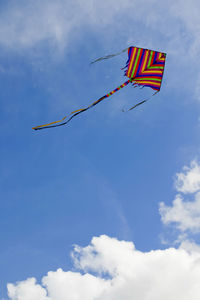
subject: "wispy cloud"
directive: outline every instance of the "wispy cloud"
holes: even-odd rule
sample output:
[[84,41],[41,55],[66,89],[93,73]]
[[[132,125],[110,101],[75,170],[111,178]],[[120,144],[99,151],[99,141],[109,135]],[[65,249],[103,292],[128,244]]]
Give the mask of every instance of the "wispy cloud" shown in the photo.
[[[137,1],[133,0],[115,0],[99,1],[89,0],[85,1],[77,0],[38,1],[10,1],[1,7],[0,18],[0,46],[6,49],[6,55],[10,49],[11,53],[21,54],[25,57],[36,53],[46,56],[47,52],[57,57],[66,52],[73,49],[86,31],[98,40],[102,48],[101,50],[106,52],[100,54],[96,48],[91,55],[91,59],[97,55],[109,54],[114,49],[117,51],[131,45],[151,48],[167,52],[170,56],[171,68],[168,67],[168,84],[172,87],[182,86],[191,90],[198,99],[199,95],[199,48],[200,44],[199,40],[200,22],[197,12],[199,9],[199,2],[196,0],[190,2],[174,1],[170,0],[163,2],[159,2],[156,0],[141,0],[139,6]],[[187,77],[187,87],[185,85]]]
[[[151,46],[163,46],[173,52],[179,53],[180,59],[183,52],[191,57],[198,54],[198,50],[200,23],[197,12],[199,8],[199,2],[195,0],[190,2],[174,1],[169,0],[164,3],[159,2],[155,0],[141,0],[139,6],[137,1],[133,0],[117,0],[99,1],[87,0],[84,4],[81,0],[68,1],[70,0],[42,1],[36,0],[34,1],[19,1],[21,2],[8,1],[8,5],[2,6],[0,16],[0,45],[9,47],[16,51],[22,48],[33,48],[43,42],[62,48],[72,42],[74,37],[81,33],[85,26],[89,26],[90,32],[94,32],[105,40],[112,40],[127,38],[127,42],[137,42],[140,40],[143,44]],[[140,24],[136,23],[140,20]],[[151,35],[149,33],[150,29]]]
[[[167,72],[168,78],[168,85],[174,88],[178,86],[191,90],[195,97],[199,99],[199,48],[200,44],[199,40],[200,22],[197,12],[199,11],[199,2],[196,0],[190,2],[174,1],[170,0],[163,2],[159,2],[156,0],[141,0],[139,6],[137,1],[133,0],[115,0],[99,1],[89,0],[85,1],[77,0],[38,1],[9,1],[1,7],[0,18],[0,46],[6,49],[6,55],[8,55],[8,50],[15,54],[19,54],[28,57],[32,54],[38,53],[45,57],[47,52],[56,57],[62,57],[68,51],[72,52],[74,48],[81,39],[85,32],[95,37],[101,47],[101,54],[95,49],[91,55],[91,59],[97,55],[102,55],[123,49],[129,45],[133,45],[151,48],[164,51],[169,54],[168,58],[171,62]],[[187,87],[185,85],[187,77]]]
[[41,1],[35,0],[37,1],[22,1],[19,3],[9,1],[13,5],[6,5],[1,9],[0,32],[0,44],[15,51],[23,49],[28,49],[33,48],[39,44],[44,42],[50,46],[56,46],[59,48],[63,48],[76,36],[78,31],[81,31],[84,25],[93,25],[91,31],[95,30],[94,26],[99,27],[103,27],[107,24],[111,23],[115,15],[122,10],[130,6],[130,1],[126,0],[121,3],[120,2],[116,4],[113,0],[106,1],[105,3],[96,2],[95,4],[93,0],[88,0],[84,3],[78,0],[72,1],[61,0],[53,1],[52,0],[48,1],[47,0]]

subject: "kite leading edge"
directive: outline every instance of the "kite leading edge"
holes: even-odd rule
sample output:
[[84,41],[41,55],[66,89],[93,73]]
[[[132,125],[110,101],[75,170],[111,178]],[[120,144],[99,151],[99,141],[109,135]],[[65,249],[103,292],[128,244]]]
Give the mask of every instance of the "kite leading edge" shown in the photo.
[[[128,77],[129,79],[121,85],[112,91],[97,100],[87,107],[82,109],[75,110],[68,115],[57,121],[51,122],[47,124],[36,126],[31,129],[38,130],[47,128],[51,128],[65,125],[70,121],[76,116],[85,111],[86,111],[96,105],[103,100],[109,97],[116,92],[130,83],[134,86],[149,87],[157,91],[152,95],[154,95],[160,91],[164,70],[166,57],[165,53],[155,51],[136,47],[129,47],[128,50],[128,59],[125,67],[125,71],[124,75]],[[126,51],[126,49],[121,52],[103,57],[102,57],[92,62],[93,63],[104,59],[108,59]],[[142,104],[148,100],[143,100],[132,107],[128,110],[131,110]]]

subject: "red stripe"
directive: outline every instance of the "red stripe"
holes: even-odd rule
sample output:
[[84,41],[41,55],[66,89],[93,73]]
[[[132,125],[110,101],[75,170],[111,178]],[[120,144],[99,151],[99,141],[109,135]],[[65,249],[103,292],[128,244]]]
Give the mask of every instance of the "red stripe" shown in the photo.
[[164,69],[164,64],[157,63],[151,66],[156,66],[163,67]]

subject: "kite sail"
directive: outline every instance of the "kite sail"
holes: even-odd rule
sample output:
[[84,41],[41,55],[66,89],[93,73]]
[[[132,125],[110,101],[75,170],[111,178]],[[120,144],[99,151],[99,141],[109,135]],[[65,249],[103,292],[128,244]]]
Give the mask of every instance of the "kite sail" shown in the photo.
[[[47,124],[36,126],[31,129],[37,130],[56,127],[65,125],[74,118],[74,117],[96,105],[130,83],[134,86],[149,87],[156,91],[153,95],[154,95],[160,91],[164,70],[166,57],[166,53],[164,53],[152,50],[135,47],[128,47],[128,58],[126,65],[123,69],[125,69],[124,75],[130,78],[125,82],[116,88],[112,91],[100,98],[87,107],[73,111],[68,115],[57,121],[52,122]],[[99,61],[113,57],[122,53],[126,51],[127,49],[125,49],[119,53],[109,55],[95,60],[92,64]],[[143,100],[132,107],[128,110],[131,110],[142,104],[148,100]]]

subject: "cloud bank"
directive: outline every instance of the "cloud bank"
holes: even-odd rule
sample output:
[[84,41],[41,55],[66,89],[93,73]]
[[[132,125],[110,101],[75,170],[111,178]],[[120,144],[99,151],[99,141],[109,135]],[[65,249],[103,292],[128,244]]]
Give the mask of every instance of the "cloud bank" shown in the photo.
[[[200,290],[200,246],[188,240],[188,232],[195,233],[200,232],[200,166],[197,161],[192,161],[189,167],[184,166],[182,172],[176,174],[175,185],[176,190],[183,194],[177,194],[171,206],[160,202],[160,211],[162,222],[166,225],[171,224],[182,233],[178,237],[180,245],[179,248],[170,248],[162,250],[154,250],[147,252],[138,251],[132,242],[122,241],[103,235],[97,237],[93,237],[90,244],[85,247],[75,245],[71,255],[73,262],[73,271],[60,269],[48,272],[38,284],[35,278],[29,278],[25,280],[14,284],[10,283],[7,285],[8,295],[11,300],[111,300],[120,300],[122,299],[131,300],[135,299],[140,300],[175,300],[179,299],[186,300],[190,299],[195,300],[199,300]],[[185,200],[186,195],[191,195],[195,198]]]
[[65,271],[61,269],[49,272],[42,280],[42,284],[37,284],[35,278],[30,278],[24,281],[13,284],[8,284],[8,294],[11,300],[90,300],[120,300],[122,299],[131,300],[135,299],[140,300],[175,300],[179,299],[186,300],[190,299],[195,300],[199,300],[200,290],[200,253],[195,251],[189,252],[182,249],[176,249],[172,248],[164,250],[158,250],[147,252],[143,252],[136,250],[133,243],[122,241],[104,235],[93,238],[90,245],[83,247],[76,246],[73,253],[74,264],[81,272],[77,272]]
[[[179,299],[186,300],[190,299],[195,300],[199,300],[200,290],[200,246],[188,240],[188,232],[194,234],[200,232],[200,164],[196,161],[192,161],[189,167],[184,166],[182,172],[176,174],[175,185],[177,191],[183,194],[177,194],[170,207],[160,202],[160,210],[162,222],[166,225],[171,224],[182,233],[178,236],[179,248],[170,248],[162,250],[158,249],[147,252],[138,251],[132,242],[123,241],[103,235],[97,237],[93,237],[89,245],[85,247],[75,245],[71,255],[73,262],[73,270],[66,271],[61,268],[55,271],[49,271],[38,284],[35,278],[31,278],[15,283],[8,283],[7,287],[9,299],[14,300],[114,300],[124,299],[129,300],[137,299],[138,300],[175,300]],[[184,198],[189,195],[195,198],[185,200]]]

